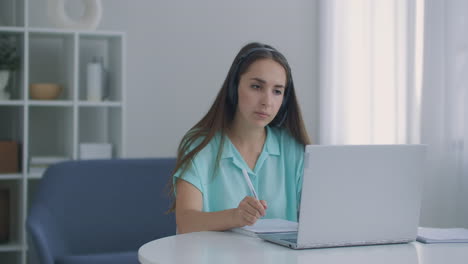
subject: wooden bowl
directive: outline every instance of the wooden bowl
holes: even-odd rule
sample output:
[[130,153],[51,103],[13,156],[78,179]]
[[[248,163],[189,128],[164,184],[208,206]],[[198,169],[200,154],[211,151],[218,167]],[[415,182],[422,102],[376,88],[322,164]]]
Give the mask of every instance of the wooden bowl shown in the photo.
[[30,95],[31,99],[42,100],[52,100],[58,98],[63,88],[59,85],[54,83],[34,83],[30,85]]

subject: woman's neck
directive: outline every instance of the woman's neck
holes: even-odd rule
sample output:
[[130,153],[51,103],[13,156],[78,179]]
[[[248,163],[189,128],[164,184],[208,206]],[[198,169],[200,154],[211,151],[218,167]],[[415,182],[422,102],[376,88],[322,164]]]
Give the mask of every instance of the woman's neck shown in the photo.
[[237,125],[237,126],[233,124],[233,126],[229,128],[227,134],[231,141],[236,147],[240,152],[246,151],[251,152],[251,151],[260,153],[262,149],[266,138],[266,128],[248,128]]

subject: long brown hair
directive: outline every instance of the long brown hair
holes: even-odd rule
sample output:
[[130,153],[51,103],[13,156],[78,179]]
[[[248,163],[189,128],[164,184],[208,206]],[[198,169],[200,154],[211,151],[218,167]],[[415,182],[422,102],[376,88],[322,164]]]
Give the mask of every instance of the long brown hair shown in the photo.
[[[171,187],[170,195],[174,196],[175,183],[173,183],[173,176],[177,171],[182,170],[181,178],[189,166],[191,161],[213,138],[219,132],[222,134],[220,147],[217,154],[217,165],[221,156],[225,133],[233,121],[237,106],[237,92],[239,79],[248,69],[251,64],[260,59],[271,59],[282,65],[286,72],[287,78],[283,103],[277,115],[270,124],[286,129],[298,142],[304,145],[310,144],[310,142],[303,120],[300,108],[298,104],[292,80],[291,70],[285,57],[279,52],[271,46],[255,42],[248,44],[241,49],[235,58],[230,68],[226,78],[214,102],[206,115],[189,130],[182,139],[177,152],[177,162],[169,183]],[[175,198],[172,206],[171,211],[175,210]],[[194,144],[199,144],[195,147],[194,148]]]

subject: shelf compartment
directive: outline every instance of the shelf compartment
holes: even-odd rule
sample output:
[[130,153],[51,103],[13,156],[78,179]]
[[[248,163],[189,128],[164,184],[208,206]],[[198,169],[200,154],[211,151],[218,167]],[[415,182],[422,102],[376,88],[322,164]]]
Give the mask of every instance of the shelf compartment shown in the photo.
[[[30,178],[27,182],[27,208],[31,208],[33,203],[36,198],[36,193],[38,189],[39,183],[40,185],[40,180],[36,179],[32,179]],[[26,263],[33,264],[39,264],[38,259],[39,254],[38,256],[37,248],[33,246],[32,247],[33,242],[31,236],[27,236],[27,243],[24,247],[27,252],[27,259]]]
[[29,49],[30,53],[29,62],[29,84],[36,83],[56,83],[62,86],[62,91],[57,100],[73,100],[74,88],[74,81],[75,63],[74,59],[75,47],[74,34],[72,33],[35,32],[33,33],[29,33]]
[[21,143],[23,142],[24,114],[24,106],[18,106],[0,105],[0,122],[1,126],[0,133],[0,140],[10,140],[15,141]]
[[0,26],[11,27],[25,27],[25,0],[2,0],[0,3]]
[[15,249],[17,248],[16,246],[12,249],[14,250],[10,250],[11,247],[7,245],[6,245],[4,251],[1,247],[3,247],[0,245],[0,263],[20,263],[21,255],[21,249],[19,250]]
[[24,126],[24,108],[21,106],[0,106],[0,122],[1,126],[0,133],[0,141],[12,141],[17,143],[17,162],[18,166],[16,171],[12,170],[7,173],[0,173],[0,179],[15,179],[22,170],[22,158],[24,138],[23,134]]
[[36,195],[36,193],[37,189],[40,182],[40,180],[36,180],[32,179],[33,180],[28,180],[27,189],[28,193],[27,204],[27,208],[31,208],[33,200],[34,202]]
[[56,156],[65,157],[71,159],[73,158],[73,107],[55,106],[29,106],[29,153],[28,157],[47,156]]
[[99,35],[91,33],[80,33],[78,38],[79,52],[79,80],[78,84],[79,90],[79,100],[87,101],[87,76],[86,71],[88,63],[92,62],[94,57],[102,58],[102,60],[104,71],[104,77],[103,94],[106,101],[121,101],[123,96],[122,93],[123,77],[123,45],[122,34],[117,34]]
[[0,29],[0,36],[2,42],[7,42],[14,45],[16,47],[16,51],[19,56],[19,62],[18,69],[13,71],[9,71],[9,76],[8,81],[6,85],[6,91],[9,93],[10,97],[9,99],[3,99],[0,94],[0,102],[7,102],[16,100],[20,100],[24,99],[24,70],[24,65],[25,57],[24,57],[25,33],[23,32],[7,31],[9,30]]
[[21,235],[22,230],[21,221],[20,222],[21,217],[20,204],[22,203],[21,184],[21,180],[4,180],[0,182],[0,190],[8,190],[8,222],[8,240],[5,242],[0,244],[0,246],[4,245],[3,250],[7,251],[11,251],[15,250],[14,245],[21,245]]
[[78,150],[80,143],[110,143],[112,147],[112,157],[121,157],[123,152],[122,145],[122,109],[114,107],[95,107],[87,106],[79,108],[79,133]]

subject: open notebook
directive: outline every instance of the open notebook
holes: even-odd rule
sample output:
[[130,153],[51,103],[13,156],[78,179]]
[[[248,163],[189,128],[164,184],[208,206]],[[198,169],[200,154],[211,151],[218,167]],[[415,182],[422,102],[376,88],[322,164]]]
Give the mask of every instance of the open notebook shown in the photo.
[[280,219],[260,219],[252,226],[246,226],[239,228],[235,228],[231,230],[234,232],[239,233],[254,237],[258,237],[258,234],[276,233],[280,233],[297,232],[298,227],[298,223],[286,220]]
[[418,232],[417,241],[424,243],[468,243],[468,229],[464,228],[437,228],[419,227]]

